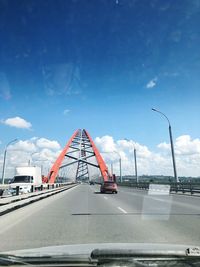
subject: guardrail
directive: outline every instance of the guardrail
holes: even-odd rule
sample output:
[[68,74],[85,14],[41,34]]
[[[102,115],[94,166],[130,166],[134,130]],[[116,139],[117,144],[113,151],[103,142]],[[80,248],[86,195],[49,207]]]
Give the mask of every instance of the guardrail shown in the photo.
[[78,184],[74,183],[68,184],[70,183],[63,185],[62,183],[62,186],[55,188],[57,187],[48,190],[38,191],[31,193],[23,194],[19,195],[0,199],[0,216],[1,216],[10,212],[28,205],[46,198],[50,197],[54,195],[70,189],[76,186]]
[[194,194],[199,194],[200,192],[200,183],[174,183],[176,182],[168,183],[148,182],[141,182],[137,183],[123,182],[122,183],[118,183],[119,186],[125,186],[132,187],[137,189],[148,190],[150,184],[157,184],[170,185],[170,192],[173,193],[190,193],[191,195]]
[[[61,187],[65,186],[69,184],[72,184],[70,183],[57,183],[55,184],[41,184],[38,188],[38,186],[31,185],[31,189],[30,193],[36,192],[39,191],[47,190]],[[0,185],[0,198],[4,197],[5,192],[9,189],[9,185]],[[16,196],[20,195],[21,191],[20,193],[20,186],[16,186],[16,187],[13,194],[7,195],[5,196],[8,197]]]

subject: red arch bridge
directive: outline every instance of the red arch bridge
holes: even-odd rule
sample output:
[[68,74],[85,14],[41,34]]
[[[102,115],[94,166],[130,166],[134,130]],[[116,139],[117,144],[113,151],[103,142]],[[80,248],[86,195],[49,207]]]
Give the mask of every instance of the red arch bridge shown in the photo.
[[[76,181],[89,180],[91,177],[99,181],[106,181],[115,179],[115,176],[110,174],[106,165],[106,164],[88,132],[84,129],[77,129],[73,134],[64,148],[60,154],[51,168],[47,178],[45,182],[51,183],[55,183],[58,178],[63,176],[62,172],[65,168],[65,176],[69,177],[73,170],[75,172],[73,176]],[[99,171],[94,172],[94,168]]]

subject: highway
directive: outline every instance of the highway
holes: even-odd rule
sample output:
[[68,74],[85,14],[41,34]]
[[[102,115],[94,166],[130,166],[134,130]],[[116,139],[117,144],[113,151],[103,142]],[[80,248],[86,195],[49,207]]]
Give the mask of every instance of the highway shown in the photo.
[[37,202],[7,214],[0,217],[0,251],[4,251],[11,250],[56,245],[113,242],[129,242],[134,243],[138,242],[147,243],[164,243],[183,244],[200,245],[200,198],[181,195],[148,195],[147,192],[125,187],[120,187],[118,194],[100,194],[98,185],[81,184],[73,188],[46,199]]

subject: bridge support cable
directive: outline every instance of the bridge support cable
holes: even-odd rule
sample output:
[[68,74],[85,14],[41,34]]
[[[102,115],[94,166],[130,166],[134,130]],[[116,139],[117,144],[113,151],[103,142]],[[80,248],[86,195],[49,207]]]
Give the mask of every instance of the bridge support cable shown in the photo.
[[[111,175],[109,174],[108,169],[103,159],[98,150],[91,137],[87,131],[83,129],[83,130],[80,129],[74,132],[74,133],[62,151],[53,165],[49,173],[48,178],[49,183],[54,183],[58,175],[59,170],[76,164],[77,169],[76,170],[75,179],[78,181],[83,180],[87,181],[90,179],[89,170],[89,166],[93,167],[98,168],[104,181],[112,179]],[[91,162],[91,159],[95,159],[96,163]]]
[[54,183],[58,174],[59,170],[59,169],[68,150],[75,136],[77,135],[78,131],[78,130],[74,132],[74,133],[66,145],[53,165],[48,176],[48,179],[49,183]]
[[90,144],[87,144],[89,140],[85,140],[85,133],[82,131],[81,131],[79,140],[78,140],[80,145],[79,148],[80,148],[79,155],[79,159],[83,159],[78,161],[78,166],[76,174],[76,181],[82,181],[80,180],[88,181],[89,179],[89,173],[86,154],[85,147]]
[[82,130],[84,131],[86,135],[89,140],[95,155],[97,161],[101,172],[102,178],[103,176],[104,181],[106,181],[112,178],[110,174],[109,173],[108,168],[105,163],[102,157],[97,148],[88,132],[86,130]]

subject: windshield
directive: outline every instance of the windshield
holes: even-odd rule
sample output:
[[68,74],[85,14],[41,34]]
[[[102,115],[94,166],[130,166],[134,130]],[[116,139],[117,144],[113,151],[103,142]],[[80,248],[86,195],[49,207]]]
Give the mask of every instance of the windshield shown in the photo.
[[[200,24],[200,0],[0,0],[0,252],[19,249],[28,249],[64,245],[96,244],[96,250],[100,244],[144,244],[200,246],[200,229],[199,225],[200,205]],[[9,181],[14,177],[13,183],[28,183],[32,182],[32,186],[9,186]]]
[[33,179],[33,177],[31,176],[15,176],[11,182],[14,183],[22,183],[20,182],[27,183],[31,183]]

